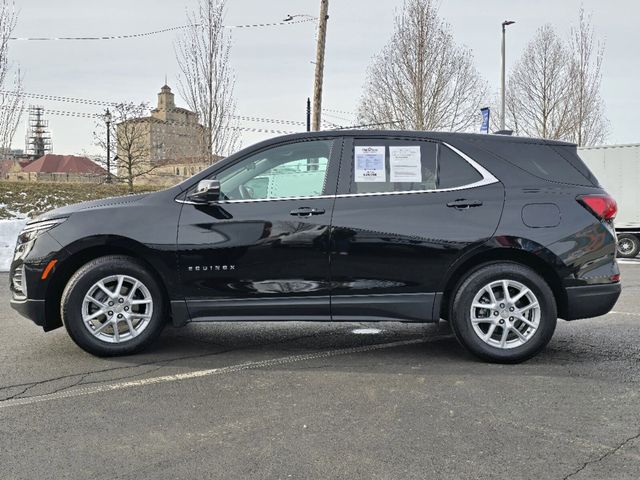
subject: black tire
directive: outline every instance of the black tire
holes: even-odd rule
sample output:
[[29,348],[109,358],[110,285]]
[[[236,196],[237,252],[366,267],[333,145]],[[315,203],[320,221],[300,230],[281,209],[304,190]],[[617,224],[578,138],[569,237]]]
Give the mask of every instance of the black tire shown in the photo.
[[[97,356],[111,356],[128,355],[141,351],[157,338],[165,325],[165,302],[160,285],[154,277],[141,263],[130,257],[119,255],[111,255],[95,259],[82,266],[69,280],[63,292],[61,299],[61,316],[68,333],[76,344],[86,351]],[[109,343],[98,338],[90,332],[83,320],[82,312],[84,297],[96,283],[103,279],[113,275],[125,275],[140,281],[146,288],[152,299],[150,319],[143,330],[136,336],[120,343]],[[112,333],[115,328],[111,327]]]
[[640,251],[640,240],[637,235],[625,233],[620,233],[617,237],[617,256],[620,258],[635,258]]
[[[518,363],[526,360],[534,356],[546,346],[554,333],[557,321],[557,308],[554,296],[546,281],[532,269],[518,263],[506,262],[495,262],[482,265],[473,270],[463,279],[459,282],[452,297],[449,316],[452,328],[459,342],[474,354],[483,360],[499,363]],[[540,307],[540,319],[537,329],[528,340],[522,345],[511,348],[502,348],[488,344],[480,338],[474,329],[471,319],[471,306],[475,297],[487,284],[504,279],[517,282],[528,288],[535,296]],[[498,326],[496,330],[500,333],[502,327]],[[498,316],[498,321],[503,317]]]

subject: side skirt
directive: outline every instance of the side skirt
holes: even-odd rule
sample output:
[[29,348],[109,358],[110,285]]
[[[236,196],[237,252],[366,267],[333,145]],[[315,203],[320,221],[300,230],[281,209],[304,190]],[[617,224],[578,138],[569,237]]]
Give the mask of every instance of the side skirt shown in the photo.
[[180,326],[188,322],[245,321],[279,321],[352,322],[361,321],[374,322],[379,321],[422,322],[434,322],[438,320],[442,293],[411,293],[409,294],[374,294],[304,297],[235,299],[215,299],[178,301],[172,302],[173,318],[173,326]]

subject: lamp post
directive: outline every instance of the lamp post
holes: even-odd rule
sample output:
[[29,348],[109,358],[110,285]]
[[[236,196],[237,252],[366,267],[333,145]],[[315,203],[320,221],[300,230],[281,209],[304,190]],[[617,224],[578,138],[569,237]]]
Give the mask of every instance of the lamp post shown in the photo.
[[505,48],[506,26],[514,24],[516,21],[507,20],[502,23],[502,44],[501,51],[502,57],[501,80],[501,107],[500,126],[500,130],[505,130]]
[[106,183],[111,183],[110,159],[110,147],[111,149],[110,140],[111,142],[110,135],[110,127],[112,119],[112,115],[107,107],[104,117],[107,129],[107,170]]

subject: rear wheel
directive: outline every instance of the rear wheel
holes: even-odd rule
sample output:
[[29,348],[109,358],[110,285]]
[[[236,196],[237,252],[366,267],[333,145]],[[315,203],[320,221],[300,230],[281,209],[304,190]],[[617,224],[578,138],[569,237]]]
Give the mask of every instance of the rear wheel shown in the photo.
[[505,262],[487,264],[473,271],[458,286],[454,295],[450,313],[451,325],[459,341],[473,353],[484,360],[503,363],[516,363],[529,359],[546,346],[553,334],[557,320],[557,310],[554,296],[543,278],[530,268],[516,263]]
[[635,258],[638,254],[640,250],[640,239],[636,235],[630,234],[622,233],[618,235],[617,242],[617,249],[618,257],[623,258]]
[[142,264],[129,257],[123,256],[106,256],[94,260],[81,267],[71,278],[66,286],[61,299],[61,314],[65,327],[75,343],[88,352],[100,356],[110,356],[131,354],[143,349],[159,335],[164,325],[164,303],[161,289],[158,283]]

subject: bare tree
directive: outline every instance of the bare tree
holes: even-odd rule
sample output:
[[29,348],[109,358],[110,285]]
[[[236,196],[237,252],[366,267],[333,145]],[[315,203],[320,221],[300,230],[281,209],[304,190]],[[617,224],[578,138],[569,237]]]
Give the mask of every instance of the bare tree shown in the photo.
[[239,130],[234,116],[236,107],[234,96],[235,78],[230,66],[230,37],[226,34],[223,23],[224,0],[198,0],[198,7],[188,14],[189,29],[175,43],[176,56],[181,74],[178,80],[179,92],[190,108],[198,114],[209,134],[205,152],[213,161],[214,155],[226,155],[236,150],[239,145]]
[[569,99],[571,87],[569,72],[569,55],[564,43],[549,24],[538,29],[535,36],[529,43],[510,75],[508,83],[507,114],[512,129],[519,135],[556,139],[565,139],[570,135],[572,124],[571,105]]
[[9,41],[17,22],[17,16],[14,3],[9,0],[0,0],[0,90],[6,91],[9,78],[12,73],[11,88],[9,94],[0,94],[0,150],[10,149],[12,141],[24,110],[24,100],[21,73],[19,69],[12,71],[12,66],[8,59]]
[[[113,107],[110,136],[111,142],[110,149],[113,155],[117,153],[117,172],[116,179],[127,184],[130,192],[133,192],[134,181],[141,177],[149,175],[156,169],[164,165],[162,161],[152,161],[149,142],[149,120],[147,116],[149,109],[148,104],[121,103]],[[94,136],[97,145],[106,150],[107,143],[106,125],[104,121],[99,120]]]
[[359,121],[368,124],[401,121],[401,126],[408,129],[462,131],[470,129],[478,120],[478,112],[486,92],[486,85],[475,68],[473,57],[469,49],[456,45],[450,32],[451,28],[439,18],[434,0],[406,0],[402,10],[396,15],[394,32],[388,44],[374,58],[368,70],[367,80],[358,110]]
[[578,26],[571,29],[569,41],[570,58],[569,65],[571,113],[572,119],[572,126],[569,133],[569,139],[581,146],[602,143],[606,138],[608,126],[608,122],[604,114],[604,104],[600,91],[602,76],[601,69],[604,52],[604,47],[600,42],[596,43],[591,17],[581,8],[579,12],[579,19]]

